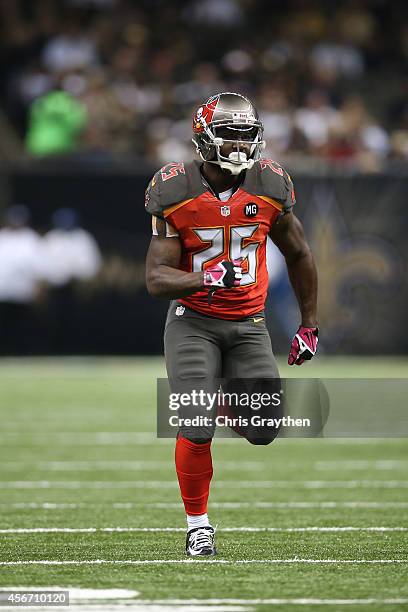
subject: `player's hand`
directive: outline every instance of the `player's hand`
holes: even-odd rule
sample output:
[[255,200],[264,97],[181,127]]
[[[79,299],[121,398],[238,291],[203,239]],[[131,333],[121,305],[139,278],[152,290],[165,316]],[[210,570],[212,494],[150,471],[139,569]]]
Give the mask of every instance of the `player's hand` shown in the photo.
[[288,358],[288,365],[301,365],[305,362],[303,361],[312,359],[316,352],[318,341],[318,327],[308,327],[300,326],[292,340],[290,352]]
[[204,271],[204,286],[216,288],[228,288],[228,289],[239,286],[243,275],[242,272],[242,259],[230,261],[226,260],[222,261]]

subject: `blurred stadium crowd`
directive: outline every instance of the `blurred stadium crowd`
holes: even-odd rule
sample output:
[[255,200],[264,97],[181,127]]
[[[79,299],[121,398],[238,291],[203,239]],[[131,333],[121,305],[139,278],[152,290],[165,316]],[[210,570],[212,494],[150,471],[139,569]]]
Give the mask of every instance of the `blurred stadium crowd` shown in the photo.
[[80,152],[93,159],[129,156],[155,165],[191,157],[191,116],[193,107],[218,90],[237,90],[254,98],[261,112],[268,146],[266,154],[294,169],[315,171],[330,169],[370,172],[404,168],[408,160],[408,2],[401,0],[183,0],[1,0],[1,115],[2,153],[8,144],[35,156]]

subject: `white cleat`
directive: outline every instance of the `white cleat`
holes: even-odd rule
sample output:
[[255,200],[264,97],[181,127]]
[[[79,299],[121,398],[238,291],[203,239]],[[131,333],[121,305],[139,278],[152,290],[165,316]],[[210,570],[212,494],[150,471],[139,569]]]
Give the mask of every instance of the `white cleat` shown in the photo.
[[205,527],[200,527],[194,528],[188,531],[186,539],[186,554],[189,556],[213,556],[217,554],[215,543],[215,529],[209,525]]

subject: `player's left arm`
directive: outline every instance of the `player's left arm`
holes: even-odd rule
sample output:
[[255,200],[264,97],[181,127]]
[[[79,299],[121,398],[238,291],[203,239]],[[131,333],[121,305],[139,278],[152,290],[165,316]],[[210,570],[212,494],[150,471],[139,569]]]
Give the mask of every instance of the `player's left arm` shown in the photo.
[[291,283],[298,302],[303,326],[308,327],[312,327],[317,326],[317,286],[318,286],[316,266],[309,246],[305,237],[302,225],[298,218],[291,211],[281,217],[273,224],[269,235],[281,252],[285,258],[289,277]]
[[301,222],[291,211],[280,217],[272,226],[269,235],[285,258],[290,281],[297,299],[301,315],[301,324],[293,340],[288,362],[291,365],[301,365],[305,359],[310,359],[315,354],[317,345],[317,295],[318,283],[316,265],[310,248],[305,237]]

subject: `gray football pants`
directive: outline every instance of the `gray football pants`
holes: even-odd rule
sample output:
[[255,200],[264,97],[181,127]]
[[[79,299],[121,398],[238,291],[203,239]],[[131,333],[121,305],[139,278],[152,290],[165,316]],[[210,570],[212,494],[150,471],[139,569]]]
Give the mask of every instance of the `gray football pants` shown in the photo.
[[[192,389],[200,389],[207,393],[217,393],[222,378],[222,390],[230,392],[248,390],[252,391],[273,392],[280,388],[279,371],[272,351],[271,340],[265,322],[264,314],[254,315],[239,321],[232,321],[208,317],[186,307],[182,309],[174,300],[170,305],[166,322],[164,340],[167,373],[172,393],[190,393]],[[246,428],[239,427],[236,431],[253,444],[269,444],[276,436],[279,431],[269,427]],[[211,426],[180,426],[180,434],[191,440],[204,441],[213,437],[215,429],[214,421],[218,406],[214,406],[211,414],[213,423]],[[209,412],[206,407],[187,406],[179,409],[179,416],[208,416]],[[261,416],[277,417],[281,416],[281,408],[269,407],[260,410]],[[236,407],[231,408],[234,415],[244,417],[253,413],[248,408]]]

